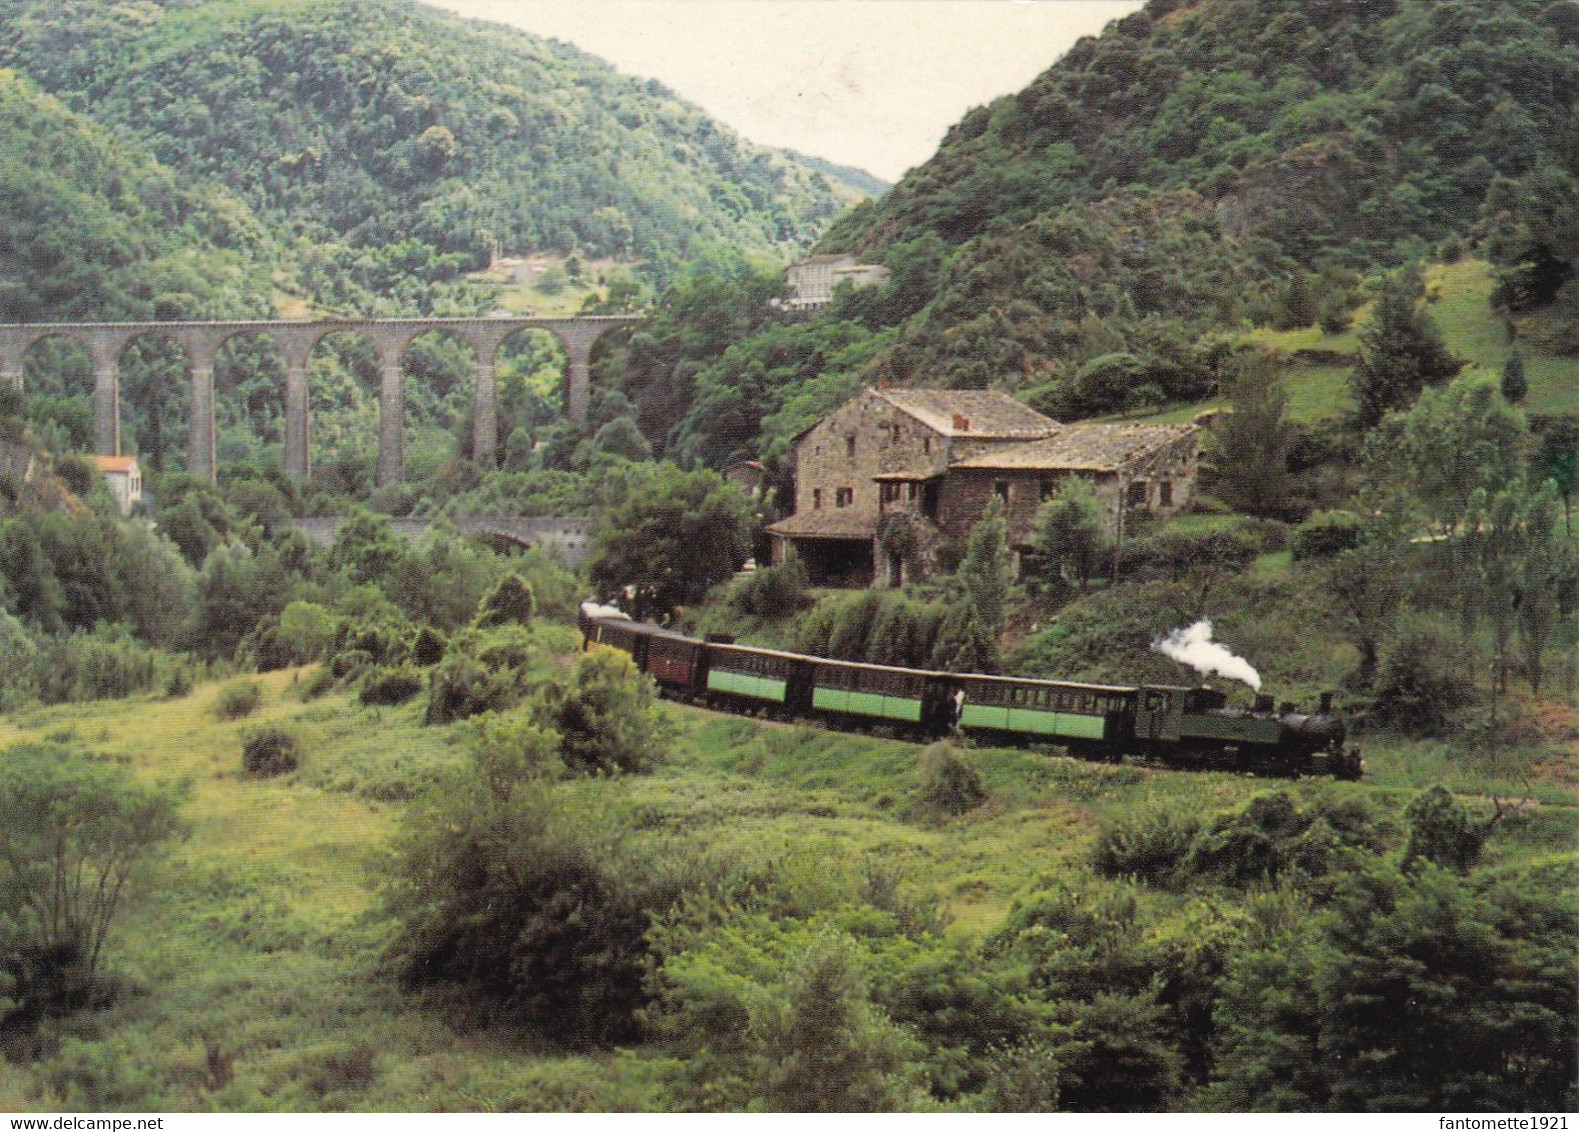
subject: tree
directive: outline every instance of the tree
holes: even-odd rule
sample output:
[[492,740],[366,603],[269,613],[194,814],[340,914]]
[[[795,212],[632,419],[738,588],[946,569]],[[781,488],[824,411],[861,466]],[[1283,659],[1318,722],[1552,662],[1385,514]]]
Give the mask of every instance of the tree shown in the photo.
[[1417,306],[1417,284],[1397,276],[1384,286],[1376,302],[1372,325],[1362,334],[1362,350],[1351,379],[1358,403],[1358,420],[1363,428],[1375,427],[1387,412],[1406,406],[1427,386],[1440,383],[1457,374],[1463,365],[1450,355],[1432,318]]
[[1559,416],[1549,422],[1540,434],[1536,450],[1531,460],[1531,475],[1537,482],[1548,479],[1552,481],[1563,501],[1567,533],[1572,535],[1571,503],[1576,481],[1579,477],[1579,420],[1571,416]]
[[0,763],[0,1013],[30,1021],[77,1007],[94,988],[107,939],[124,897],[144,874],[159,845],[182,829],[170,797],[135,784],[126,770],[55,742],[12,747]]
[[1449,536],[1462,529],[1471,498],[1478,491],[1491,496],[1522,477],[1527,428],[1522,413],[1502,398],[1493,377],[1472,373],[1441,389],[1428,390],[1407,412],[1399,414],[1373,438],[1366,458],[1373,475],[1414,497],[1424,518],[1437,533]]
[[711,587],[729,578],[749,554],[749,505],[744,496],[715,473],[705,469],[685,472],[667,461],[633,483],[625,500],[607,510],[596,534],[589,566],[590,578],[601,600],[618,602],[638,618],[669,614],[678,606],[700,600]]
[[1289,485],[1287,458],[1293,439],[1292,430],[1284,418],[1288,395],[1278,382],[1275,362],[1265,355],[1255,355],[1241,364],[1237,381],[1228,390],[1229,411],[1218,418],[1215,428],[1216,448],[1216,491],[1223,501],[1238,510],[1258,515],[1277,515],[1287,509]]
[[957,578],[963,590],[962,600],[951,608],[940,631],[933,660],[954,671],[990,673],[998,671],[1001,655],[1001,638],[1006,622],[1008,600],[1013,574],[1007,542],[1007,527],[1002,500],[994,496],[971,532]]
[[1528,383],[1521,354],[1516,348],[1508,356],[1503,369],[1500,385],[1500,390],[1504,398],[1509,402],[1515,404],[1522,402],[1528,393]]
[[1100,570],[1100,559],[1108,544],[1106,512],[1089,482],[1082,477],[1074,476],[1060,481],[1057,495],[1043,504],[1037,516],[1034,551],[1047,578],[1082,587]]
[[1381,642],[1388,637],[1405,595],[1407,573],[1404,567],[1404,549],[1407,544],[1395,519],[1382,515],[1363,527],[1354,546],[1335,555],[1328,576],[1328,586],[1338,598],[1348,618],[1360,655],[1360,663],[1356,678],[1363,687],[1369,685],[1377,670]]

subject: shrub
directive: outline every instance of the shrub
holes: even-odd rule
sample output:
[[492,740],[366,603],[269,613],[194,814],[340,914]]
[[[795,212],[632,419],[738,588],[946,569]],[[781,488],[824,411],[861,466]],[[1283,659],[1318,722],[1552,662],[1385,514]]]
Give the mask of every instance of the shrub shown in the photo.
[[499,710],[512,705],[513,699],[510,687],[473,656],[460,652],[451,652],[431,672],[429,678],[429,700],[424,719],[426,725],[444,724],[492,710]]
[[645,1003],[649,918],[667,911],[680,891],[667,881],[648,879],[638,861],[617,861],[617,835],[593,815],[560,813],[544,788],[516,788],[501,798],[475,773],[450,779],[407,816],[408,835],[385,901],[402,928],[393,952],[409,983],[454,985],[464,993],[468,1009],[523,1026],[571,1046],[592,1046],[628,1040],[637,1035],[636,1011]]
[[182,831],[172,798],[137,785],[125,769],[64,745],[52,742],[11,747],[0,762],[0,889],[5,893],[0,923],[0,1028],[10,1030],[105,998],[97,972],[121,899],[131,894],[160,843]]
[[442,660],[447,644],[443,636],[431,628],[424,626],[419,632],[412,644],[411,653],[413,663],[420,667],[431,667]]
[[299,685],[298,696],[304,702],[317,698],[332,689],[336,681],[334,674],[328,666],[320,666],[314,670],[310,676]]
[[413,669],[403,667],[372,674],[360,692],[359,699],[362,704],[389,706],[405,703],[421,691],[424,683],[423,677]]
[[982,804],[987,798],[987,793],[975,768],[967,762],[952,743],[945,741],[930,746],[923,751],[921,764],[925,785],[923,792],[923,802],[934,810],[952,815],[962,814]]
[[780,619],[807,607],[810,603],[809,580],[804,565],[797,556],[792,556],[782,565],[760,569],[748,576],[730,595],[731,604],[744,613],[772,620]]
[[1176,883],[1179,865],[1184,860],[1199,829],[1199,823],[1192,815],[1180,815],[1164,809],[1144,813],[1123,823],[1106,825],[1099,833],[1092,851],[1092,866],[1099,874],[1111,878],[1129,877],[1159,888],[1170,888]]
[[44,639],[32,654],[34,678],[39,699],[46,704],[120,698],[158,688],[162,669],[158,653],[130,637],[124,628],[99,628],[91,632]]
[[473,628],[485,628],[511,624],[529,624],[535,612],[535,597],[531,586],[518,574],[511,573],[501,580],[496,587],[483,601],[479,607],[473,622]]
[[194,677],[192,669],[187,664],[177,664],[171,668],[166,679],[163,691],[165,698],[172,699],[183,698],[193,690],[194,684]]
[[271,777],[291,772],[298,768],[299,760],[299,742],[293,734],[280,728],[267,728],[249,734],[243,743],[243,770],[249,775],[256,777]]
[[255,680],[235,681],[221,689],[215,705],[215,713],[223,720],[236,720],[246,717],[258,708],[262,701],[262,688]]
[[1292,558],[1297,561],[1331,557],[1356,545],[1362,529],[1361,519],[1352,512],[1337,510],[1317,512],[1295,530],[1290,544]]
[[336,654],[330,661],[329,670],[334,678],[343,679],[357,672],[374,661],[372,655],[365,650],[351,649]]
[[1428,617],[1416,617],[1405,621],[1392,641],[1384,649],[1372,694],[1369,715],[1371,720],[1412,736],[1435,736],[1449,732],[1452,713],[1468,704],[1473,696],[1472,666],[1466,645],[1459,636]]
[[655,704],[655,686],[651,678],[639,673],[628,655],[612,648],[594,648],[583,656],[577,665],[573,685],[556,712],[556,724],[561,734],[561,753],[569,768],[589,772],[646,772],[664,759],[670,732]]
[[1467,810],[1442,786],[1436,785],[1415,798],[1406,810],[1410,831],[1403,858],[1405,868],[1421,858],[1466,874],[1478,861],[1491,828],[1486,824],[1472,820]]

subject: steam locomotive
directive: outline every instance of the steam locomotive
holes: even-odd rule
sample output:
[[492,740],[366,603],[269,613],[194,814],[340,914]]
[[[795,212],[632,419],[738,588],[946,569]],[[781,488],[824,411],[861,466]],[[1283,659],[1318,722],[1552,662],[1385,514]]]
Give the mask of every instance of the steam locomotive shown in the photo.
[[1045,743],[1063,745],[1074,755],[1120,761],[1127,753],[1182,767],[1231,769],[1289,777],[1322,772],[1341,779],[1359,779],[1364,767],[1358,748],[1345,748],[1346,725],[1332,713],[1330,692],[1322,696],[1318,711],[1306,715],[1287,702],[1275,711],[1271,695],[1258,695],[1251,709],[1229,709],[1226,694],[1208,687],[1104,685],[921,670],[835,660],[742,645],[723,638],[698,639],[634,620],[603,607],[583,608],[579,622],[585,648],[595,643],[621,649],[670,697],[736,712],[759,712],[782,718],[817,718],[841,727],[882,725],[919,739],[937,739],[956,730],[996,743]]

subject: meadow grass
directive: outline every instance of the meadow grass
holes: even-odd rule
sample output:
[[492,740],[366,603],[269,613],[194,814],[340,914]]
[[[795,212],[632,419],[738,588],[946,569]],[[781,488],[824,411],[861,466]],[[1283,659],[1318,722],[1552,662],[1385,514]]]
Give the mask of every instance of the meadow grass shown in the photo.
[[[383,959],[396,927],[381,898],[405,801],[465,757],[466,724],[423,728],[420,704],[367,709],[342,690],[304,704],[297,691],[309,668],[261,675],[262,700],[252,716],[232,724],[216,716],[219,683],[202,684],[181,702],[148,698],[37,709],[0,719],[0,747],[50,735],[74,737],[91,751],[123,762],[142,780],[181,790],[190,836],[170,849],[152,882],[130,900],[112,937],[110,966],[127,988],[115,1006],[62,1023],[57,1042],[33,1062],[0,1062],[0,1105],[14,1109],[327,1110],[612,1110],[654,1108],[664,1103],[656,1050],[576,1056],[479,1023],[474,1016],[404,990]],[[1015,901],[1063,877],[1083,875],[1097,831],[1140,810],[1167,810],[1205,818],[1277,789],[1306,800],[1331,791],[1395,809],[1433,782],[1443,781],[1489,811],[1489,795],[1517,783],[1442,744],[1384,741],[1366,748],[1371,771],[1366,783],[1297,782],[1078,761],[1045,749],[966,747],[988,793],[986,803],[957,817],[933,812],[924,803],[923,745],[879,734],[851,734],[664,704],[674,734],[671,756],[653,775],[569,783],[567,798],[616,799],[635,851],[657,854],[674,845],[702,846],[715,861],[783,865],[799,888],[834,897],[873,877],[895,878],[904,897],[937,907],[949,936],[979,940],[1001,924]],[[1493,849],[1499,864],[1559,857],[1571,850],[1573,785],[1546,782],[1531,812],[1501,825]],[[241,735],[258,726],[285,726],[301,739],[303,759],[297,771],[262,781],[241,773]]]

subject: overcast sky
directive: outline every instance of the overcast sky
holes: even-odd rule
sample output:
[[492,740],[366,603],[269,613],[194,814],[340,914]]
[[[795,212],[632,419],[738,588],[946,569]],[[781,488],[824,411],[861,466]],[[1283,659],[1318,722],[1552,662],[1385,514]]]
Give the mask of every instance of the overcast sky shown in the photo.
[[1023,88],[1082,36],[1098,33],[1107,22],[1140,8],[1142,0],[427,0],[436,6],[569,42],[634,76],[656,79],[755,142],[784,147],[861,168],[891,181],[933,154],[945,131],[971,107]]

